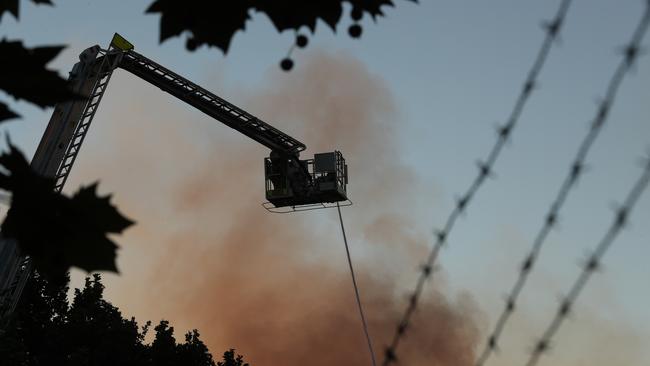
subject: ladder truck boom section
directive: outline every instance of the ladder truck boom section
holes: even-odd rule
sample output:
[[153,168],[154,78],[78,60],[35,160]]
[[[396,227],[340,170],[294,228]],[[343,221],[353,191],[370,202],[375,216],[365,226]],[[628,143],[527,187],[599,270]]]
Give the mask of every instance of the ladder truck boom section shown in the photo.
[[[299,154],[307,148],[304,144],[216,95],[146,57],[134,51],[132,44],[116,33],[107,50],[96,45],[84,50],[70,73],[68,82],[74,92],[87,97],[57,104],[31,162],[32,168],[40,174],[55,179],[55,191],[60,192],[64,186],[113,73],[118,68],[124,69],[265,146],[271,150],[270,156],[264,159],[266,209],[270,211],[287,212],[349,204],[346,191],[348,181],[347,166],[341,153],[337,151],[315,154],[313,159],[300,160]],[[31,261],[20,253],[14,240],[0,238],[0,320],[13,313],[31,270]]]
[[130,50],[121,54],[122,58],[119,63],[119,67],[135,75],[180,99],[234,129],[259,142],[274,151],[278,151],[290,156],[298,154],[306,148],[304,144],[297,140],[224,100],[212,93],[134,51]]

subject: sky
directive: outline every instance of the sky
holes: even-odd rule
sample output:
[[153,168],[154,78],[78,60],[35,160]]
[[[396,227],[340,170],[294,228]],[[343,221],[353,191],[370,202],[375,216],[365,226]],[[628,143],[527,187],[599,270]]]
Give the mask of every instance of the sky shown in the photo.
[[[349,22],[344,18],[336,34],[320,23],[307,48],[294,51],[295,69],[286,74],[277,67],[294,40],[293,32],[277,33],[266,17],[255,13],[244,32],[237,32],[227,56],[215,49],[202,48],[191,54],[184,49],[184,36],[158,44],[158,15],[143,15],[150,1],[58,1],[53,8],[22,2],[20,22],[6,15],[0,24],[0,34],[9,39],[22,38],[28,46],[64,44],[69,46],[50,66],[65,76],[82,50],[95,44],[106,46],[116,31],[134,43],[136,50],[306,143],[308,154],[340,148],[350,165],[349,195],[354,205],[343,210],[353,257],[359,269],[362,300],[368,305],[376,349],[386,343],[433,238],[433,230],[442,226],[456,199],[476,175],[476,161],[484,158],[496,139],[495,128],[507,118],[544,35],[539,25],[553,16],[560,1],[446,1],[399,2],[375,23],[364,17],[362,39],[353,41],[345,32]],[[327,341],[340,336],[358,349],[359,362],[367,362],[334,210],[275,216],[263,210],[262,159],[269,151],[124,72],[116,71],[65,191],[72,192],[80,185],[100,180],[100,190],[112,194],[120,209],[139,223],[117,239],[121,246],[117,262],[121,275],[106,274],[107,296],[128,315],[144,320],[170,319],[179,333],[198,327],[214,354],[234,346],[255,364],[275,364],[293,348],[297,362],[304,355],[328,361]],[[484,185],[457,224],[439,261],[435,279],[426,287],[423,310],[415,316],[416,328],[403,347],[417,365],[433,358],[441,364],[467,364],[481,348],[503,306],[503,301],[585,134],[611,76],[643,10],[644,0],[576,0],[570,9],[559,41],[552,49],[535,90],[510,141],[496,165],[494,178]],[[492,363],[521,365],[577,275],[581,264],[604,234],[619,204],[642,171],[637,160],[650,152],[650,61],[644,56],[623,83],[608,120],[587,158],[588,168],[560,214],[560,227],[551,233]],[[648,288],[650,248],[650,199],[648,194],[639,201],[629,224],[604,258],[604,268],[589,283],[541,364],[587,365],[640,364],[650,358],[650,292]],[[1,126],[31,156],[52,112],[11,100],[23,119]],[[440,335],[452,334],[449,347],[436,348]],[[445,352],[465,354],[459,359],[440,357]],[[344,337],[327,325],[340,323]]]

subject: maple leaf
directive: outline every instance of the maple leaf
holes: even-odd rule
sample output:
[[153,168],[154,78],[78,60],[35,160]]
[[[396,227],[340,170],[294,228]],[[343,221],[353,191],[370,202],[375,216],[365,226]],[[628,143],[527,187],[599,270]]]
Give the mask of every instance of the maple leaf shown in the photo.
[[[15,19],[19,19],[19,0],[0,0],[0,21],[4,13],[8,12],[13,15]],[[53,5],[53,3],[49,0],[32,0],[32,2],[36,4],[40,4]]]
[[75,266],[88,272],[102,270],[117,272],[115,261],[117,245],[106,234],[111,233],[119,233],[135,223],[120,214],[110,202],[110,196],[101,197],[96,194],[97,183],[81,188],[71,197],[54,192],[54,180],[42,176],[33,171],[22,153],[9,142],[9,151],[0,155],[0,165],[4,170],[0,175],[0,188],[12,192],[11,206],[1,227],[3,237],[16,240],[21,252],[30,256],[37,270],[54,282],[63,281],[70,267]]
[[0,88],[17,99],[24,99],[41,107],[52,106],[59,102],[70,100],[81,97],[69,90],[68,82],[55,72],[46,68],[46,64],[56,57],[64,47],[60,46],[51,46],[31,48],[25,48],[20,41],[8,41],[3,39],[0,44]]
[[96,192],[98,182],[89,186],[80,188],[69,200],[69,219],[76,219],[76,226],[65,233],[68,240],[65,244],[68,254],[68,259],[71,264],[89,272],[99,270],[118,272],[115,263],[117,245],[107,237],[107,233],[122,233],[125,229],[134,224],[131,220],[121,215],[110,202],[110,196],[99,197]]

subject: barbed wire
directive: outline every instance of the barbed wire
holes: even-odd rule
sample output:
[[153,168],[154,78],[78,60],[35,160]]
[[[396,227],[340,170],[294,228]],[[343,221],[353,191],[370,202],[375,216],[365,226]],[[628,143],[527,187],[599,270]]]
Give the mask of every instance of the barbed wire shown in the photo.
[[586,285],[592,274],[599,269],[602,258],[617,236],[627,223],[632,210],[650,181],[650,157],[648,157],[642,175],[636,182],[628,194],[623,205],[617,210],[614,216],[614,220],[594,251],[585,263],[581,272],[571,287],[569,292],[558,308],[556,314],[543,333],[542,337],[537,342],[526,364],[528,366],[532,366],[536,365],[541,355],[549,349],[552,336],[557,332],[563,321],[569,314],[577,298]]
[[570,167],[569,172],[562,184],[557,195],[544,219],[542,227],[534,239],[532,248],[523,261],[519,271],[519,275],[510,293],[506,299],[506,303],[493,331],[488,338],[486,345],[476,362],[475,366],[483,366],[492,354],[498,347],[498,342],[508,320],[515,311],[516,307],[516,302],[523,289],[549,233],[557,223],[559,212],[566,200],[571,189],[577,182],[584,170],[586,156],[606,121],[617,92],[625,74],[630,70],[639,55],[640,43],[650,23],[650,1],[648,1],[643,15],[634,32],[632,39],[625,48],[623,57],[608,84],[605,98],[600,102],[597,113],[592,123],[589,131],[581,143],[575,158]]
[[515,127],[522,113],[526,102],[535,88],[537,78],[546,60],[552,45],[558,36],[572,0],[562,0],[553,20],[543,23],[546,35],[531,68],[528,73],[506,124],[497,129],[497,141],[490,151],[486,160],[478,163],[478,174],[464,195],[458,199],[454,208],[448,217],[442,230],[436,231],[436,240],[425,262],[421,267],[420,273],[414,291],[409,297],[408,305],[397,326],[391,342],[385,349],[382,365],[386,366],[397,360],[396,352],[400,341],[404,336],[410,324],[411,318],[416,308],[426,280],[433,274],[434,264],[440,250],[445,244],[458,216],[465,211],[475,194],[492,172],[493,167],[504,146]]

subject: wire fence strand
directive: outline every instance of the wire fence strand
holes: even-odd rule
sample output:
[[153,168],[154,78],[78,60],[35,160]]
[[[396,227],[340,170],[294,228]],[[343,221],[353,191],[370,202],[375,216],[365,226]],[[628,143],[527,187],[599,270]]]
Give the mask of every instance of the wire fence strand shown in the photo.
[[597,246],[584,265],[582,270],[571,287],[567,295],[561,302],[555,315],[543,333],[542,337],[538,340],[525,366],[532,366],[536,365],[543,353],[547,352],[550,346],[551,338],[559,329],[564,320],[569,314],[577,298],[586,285],[592,274],[599,269],[602,258],[617,236],[627,223],[632,210],[650,181],[650,157],[648,157],[642,175],[636,182],[628,194],[623,204],[616,212],[613,220],[610,226]]
[[390,344],[385,348],[382,365],[386,366],[397,361],[397,349],[411,322],[411,318],[416,308],[424,287],[425,282],[433,273],[434,264],[440,250],[445,244],[459,215],[464,212],[480,187],[491,174],[496,161],[517,123],[529,98],[536,87],[537,78],[545,63],[552,45],[557,38],[562,27],[567,13],[572,0],[562,0],[554,18],[550,21],[544,23],[545,37],[532,66],[527,75],[507,122],[497,130],[497,141],[489,153],[486,160],[478,163],[478,174],[464,195],[458,199],[454,208],[448,217],[443,228],[436,232],[436,239],[424,265],[422,265],[414,291],[410,296],[406,309],[397,325]]
[[632,38],[626,47],[622,59],[611,78],[607,88],[605,98],[600,102],[596,115],[593,120],[589,131],[581,143],[567,175],[559,189],[558,193],[543,221],[542,227],[534,239],[532,247],[520,266],[519,274],[508,296],[503,310],[500,315],[492,332],[489,336],[485,346],[475,364],[477,366],[483,366],[494,352],[498,349],[498,342],[510,317],[516,310],[516,303],[537,260],[541,250],[549,233],[557,223],[559,212],[564,204],[570,192],[584,171],[585,161],[588,153],[603,127],[613,104],[619,87],[623,80],[626,73],[630,71],[639,54],[640,44],[647,30],[650,19],[650,2],[648,2],[644,13],[633,34]]

